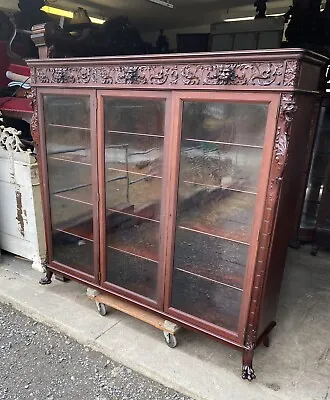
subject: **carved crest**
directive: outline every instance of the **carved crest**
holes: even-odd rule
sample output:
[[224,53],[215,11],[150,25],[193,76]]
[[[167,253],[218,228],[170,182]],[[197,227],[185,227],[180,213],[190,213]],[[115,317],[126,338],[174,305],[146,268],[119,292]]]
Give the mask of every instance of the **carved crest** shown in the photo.
[[31,100],[31,104],[33,111],[33,112],[30,125],[31,133],[32,136],[35,144],[37,147],[39,144],[39,120],[37,103],[36,90],[35,88],[32,88],[28,96]]
[[296,77],[299,72],[299,63],[296,59],[283,62],[216,63],[162,64],[147,64],[141,65],[137,64],[119,65],[97,65],[88,67],[76,65],[69,66],[47,67],[41,66],[32,71],[32,82],[36,84],[62,84],[73,86],[82,84],[93,85],[112,85],[167,86],[211,86],[232,85],[260,87],[278,86],[294,86],[296,82]]

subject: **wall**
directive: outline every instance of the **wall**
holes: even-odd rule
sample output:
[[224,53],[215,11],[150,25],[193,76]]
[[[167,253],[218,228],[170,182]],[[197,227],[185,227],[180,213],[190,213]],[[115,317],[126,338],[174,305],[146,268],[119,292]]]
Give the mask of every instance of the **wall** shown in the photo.
[[[168,37],[170,44],[170,49],[176,49],[177,45],[176,39],[176,35],[182,33],[210,33],[210,25],[201,25],[197,26],[182,28],[166,30],[164,32],[167,37]],[[144,41],[148,42],[154,45],[156,44],[157,39],[159,35],[159,31],[155,31],[157,32],[150,32],[142,33],[141,35]]]

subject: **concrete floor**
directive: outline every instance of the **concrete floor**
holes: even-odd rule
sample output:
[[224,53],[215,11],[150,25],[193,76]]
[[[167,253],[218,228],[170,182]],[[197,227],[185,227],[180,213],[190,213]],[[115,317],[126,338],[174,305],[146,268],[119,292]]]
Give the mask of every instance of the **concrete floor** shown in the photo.
[[278,324],[271,336],[271,348],[260,347],[256,352],[254,364],[258,379],[250,384],[240,378],[241,354],[200,334],[184,331],[178,336],[179,346],[175,349],[169,349],[165,344],[161,333],[153,328],[121,313],[113,311],[106,317],[101,317],[96,311],[95,306],[86,296],[85,287],[73,282],[66,284],[56,281],[51,286],[41,287],[37,282],[40,274],[30,269],[30,263],[8,256],[4,257],[0,266],[0,301],[9,303],[34,318],[70,335],[79,341],[103,352],[114,360],[124,364],[168,386],[178,390],[196,399],[221,400],[280,400],[327,400],[330,396],[330,254],[320,252],[316,258],[309,255],[309,245],[297,250],[289,250],[277,319]]

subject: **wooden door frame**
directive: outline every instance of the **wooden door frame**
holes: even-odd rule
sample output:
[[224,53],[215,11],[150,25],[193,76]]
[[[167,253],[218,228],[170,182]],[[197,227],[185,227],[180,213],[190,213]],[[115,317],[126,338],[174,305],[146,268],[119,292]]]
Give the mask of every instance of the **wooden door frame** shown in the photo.
[[[172,133],[170,147],[170,158],[171,173],[169,181],[171,187],[167,203],[169,221],[167,234],[168,252],[166,259],[166,270],[164,311],[174,317],[186,320],[197,326],[223,336],[227,339],[238,343],[243,346],[245,329],[248,316],[252,291],[252,287],[255,271],[259,237],[263,219],[265,201],[272,161],[280,98],[280,93],[253,93],[249,92],[243,93],[231,92],[210,93],[198,91],[175,91],[172,95]],[[265,130],[264,143],[257,189],[254,217],[251,229],[251,237],[248,254],[242,297],[238,328],[237,332],[233,332],[171,307],[171,295],[174,263],[174,251],[179,173],[180,162],[182,121],[183,101],[193,101],[224,102],[256,104],[268,104],[268,115]]]
[[[100,285],[109,291],[127,297],[140,304],[162,311],[164,307],[164,294],[165,266],[167,242],[167,230],[166,191],[168,187],[170,166],[169,161],[169,145],[171,133],[171,92],[167,91],[135,90],[125,90],[97,90],[98,113],[97,111],[98,130],[97,137],[98,141],[99,201],[100,235]],[[163,152],[161,202],[159,229],[160,238],[159,243],[159,260],[157,266],[158,270],[157,275],[157,291],[156,300],[153,300],[111,283],[107,281],[106,230],[106,204],[105,181],[105,163],[104,148],[105,144],[104,135],[104,126],[105,122],[104,113],[104,98],[108,98],[158,100],[165,100],[165,118]]]
[[[39,119],[39,155],[41,160],[41,164],[42,184],[44,221],[47,250],[47,262],[50,267],[69,276],[74,276],[83,281],[95,284],[99,284],[99,249],[98,206],[97,183],[98,179],[97,162],[97,149],[96,134],[97,130],[96,107],[96,90],[88,89],[37,88],[37,104]],[[89,97],[90,107],[90,127],[91,153],[92,157],[91,164],[92,188],[93,232],[93,244],[94,276],[88,274],[53,260],[52,225],[51,219],[50,196],[48,180],[48,170],[45,123],[44,106],[43,98],[45,95],[58,96],[68,96],[77,97],[81,96]]]

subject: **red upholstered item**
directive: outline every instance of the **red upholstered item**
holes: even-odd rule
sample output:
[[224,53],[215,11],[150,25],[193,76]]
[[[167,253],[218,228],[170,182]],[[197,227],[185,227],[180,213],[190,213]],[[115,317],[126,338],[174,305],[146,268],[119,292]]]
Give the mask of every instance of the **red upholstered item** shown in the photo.
[[[6,78],[6,72],[9,70],[15,73],[20,74],[26,76],[30,76],[30,69],[27,67],[22,65],[10,64],[11,61],[7,53],[7,45],[5,41],[0,41],[0,87],[6,87],[10,81]],[[20,46],[14,46],[14,52],[16,49],[16,51],[23,46],[18,45]]]
[[10,64],[8,70],[16,74],[22,75],[28,77],[30,76],[30,68],[26,66],[14,64]]
[[31,100],[26,98],[17,98],[13,97],[15,98],[0,98],[0,110],[2,111],[13,112],[17,112],[32,113],[32,109]]

